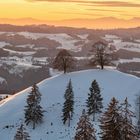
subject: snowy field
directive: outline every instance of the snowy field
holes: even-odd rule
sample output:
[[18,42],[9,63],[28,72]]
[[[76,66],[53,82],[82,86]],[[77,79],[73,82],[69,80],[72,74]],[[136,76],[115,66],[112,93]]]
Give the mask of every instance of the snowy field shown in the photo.
[[[36,63],[44,65],[47,64],[47,59],[46,57],[36,58],[32,58],[32,56],[26,56],[22,58],[16,57],[18,56],[15,56],[11,57],[1,57],[0,62],[1,63],[0,67],[2,67],[8,70],[10,74],[20,75],[22,78],[22,76],[26,70],[33,69],[37,69],[42,67],[38,65],[33,65],[33,62],[37,62]],[[11,66],[12,67],[7,67],[9,68],[5,67],[4,63],[5,64],[9,65],[7,66]]]
[[119,59],[119,63],[126,63],[135,62],[139,62],[140,64],[140,58],[135,58],[131,59]]
[[4,42],[0,42],[0,48],[2,48],[7,45],[11,45],[8,43]]
[[[6,33],[6,34],[11,36],[12,35],[19,35],[23,36],[27,39],[38,40],[36,39],[44,38],[48,38],[48,39],[56,41],[60,43],[61,45],[58,47],[56,48],[60,49],[64,48],[63,49],[71,50],[75,52],[77,52],[81,51],[81,45],[76,45],[74,44],[80,41],[85,41],[86,44],[88,41],[87,36],[88,38],[88,34],[84,34],[78,35],[76,36],[80,38],[76,39],[65,33],[52,34],[42,33],[38,33],[24,32],[0,32],[0,35],[4,34]],[[17,47],[24,47],[24,48],[28,46],[29,47],[31,48],[35,45],[31,44],[28,44],[24,45],[17,45]],[[5,45],[9,45],[4,42],[1,42],[0,45],[0,47],[4,47]],[[14,53],[14,51],[6,50],[9,51],[12,53]],[[19,51],[18,53],[20,53]]]
[[[45,47],[40,47],[42,46],[35,47],[35,44],[32,44],[24,42],[26,44],[20,45],[14,45],[13,47],[17,48],[17,50],[20,48],[20,49],[24,49],[25,47],[26,51],[20,51],[13,50],[9,48],[5,48],[6,45],[11,46],[13,46],[12,45],[8,43],[3,41],[4,42],[0,42],[0,48],[9,53],[9,57],[1,57],[0,62],[0,67],[6,68],[9,72],[11,74],[19,75],[21,78],[23,74],[24,76],[24,72],[30,69],[36,69],[41,67],[39,66],[43,66],[48,64],[47,57],[49,56],[43,57],[34,57],[34,54],[38,52],[40,51],[38,50],[45,49],[47,52],[47,48]],[[44,38],[56,41],[57,42],[61,44],[55,49],[65,49],[77,52],[81,51],[82,48],[81,48],[83,44],[79,44],[77,45],[75,44],[80,42],[78,41],[85,41],[86,44],[89,40],[87,39],[88,35],[89,34],[80,34],[75,37],[73,37],[65,33],[52,34],[42,33],[21,32],[20,32],[0,32],[0,35],[7,35],[7,38],[11,36],[14,37],[12,36],[20,35],[26,38],[27,39],[37,40],[38,39]],[[82,57],[77,60],[82,59],[83,59],[83,57]],[[84,59],[89,59],[85,57]],[[6,66],[9,66],[7,69]],[[29,47],[29,51],[28,49]],[[33,50],[30,50],[31,49]]]
[[138,39],[137,42],[137,43],[130,42],[124,41],[119,37],[114,35],[104,35],[106,36],[102,38],[104,39],[109,42],[110,42],[109,45],[111,45],[115,46],[117,50],[122,49],[123,49],[134,52],[140,52],[140,43]]
[[[81,51],[81,48],[83,44],[76,45],[76,43],[78,43],[80,41],[84,42],[84,44],[88,43],[91,41],[87,39],[89,34],[74,34],[74,36],[70,36],[69,34],[63,33],[54,34],[42,33],[23,32],[0,32],[0,35],[7,34],[5,35],[10,36],[19,35],[25,37],[27,39],[37,40],[38,39],[44,38],[48,39],[53,40],[61,44],[61,45],[56,48],[60,49],[61,48],[74,51],[74,52],[78,52]],[[115,46],[117,50],[122,49],[124,49],[130,51],[136,52],[140,52],[140,40],[138,40],[134,39],[134,42],[131,42],[123,41],[121,37],[115,35],[107,34],[102,38],[105,39],[108,43],[109,41],[109,45],[111,45]],[[16,45],[16,47],[27,48],[33,48],[34,46],[34,44],[25,44],[23,45]],[[8,43],[3,41],[4,42],[0,42],[0,48],[2,48],[7,45],[12,45]],[[7,49],[10,53],[16,53],[16,52],[15,52],[11,50]],[[34,52],[27,52],[27,55],[36,53]],[[77,38],[73,37],[76,36],[77,36]],[[17,53],[21,53],[22,52],[18,52]]]
[[[78,121],[83,109],[86,109],[85,104],[91,83],[95,78],[99,84],[103,98],[104,107],[106,107],[112,97],[115,97],[121,102],[127,97],[133,108],[131,109],[135,110],[136,95],[140,94],[140,78],[119,72],[115,70],[108,69],[106,70],[89,70],[70,73],[65,75],[61,74],[45,80],[38,84],[40,91],[42,94],[42,99],[41,103],[43,107],[47,112],[45,112],[44,121],[43,123],[37,126],[35,130],[32,130],[31,126],[25,126],[30,135],[32,140],[73,140],[75,132],[77,121]],[[25,90],[4,100],[1,102],[0,109],[0,138],[3,140],[12,140],[15,134],[17,129],[24,120],[24,107],[26,104],[26,100],[27,96],[31,89],[29,88]],[[74,114],[73,119],[71,122],[71,126],[63,125],[61,118],[62,114],[62,108],[64,100],[63,98],[64,94],[67,84],[70,79],[72,80],[74,95],[75,104],[74,107]],[[96,135],[99,131],[99,130],[96,124],[98,124],[97,120],[93,123],[98,131],[97,131]],[[6,128],[7,124],[11,127]]]
[[5,79],[1,77],[0,78],[0,83],[6,82],[5,81]]
[[6,49],[4,48],[3,50],[7,51],[11,54],[20,55],[28,56],[32,55],[36,53],[35,51],[28,51],[24,52],[9,50],[11,49]]

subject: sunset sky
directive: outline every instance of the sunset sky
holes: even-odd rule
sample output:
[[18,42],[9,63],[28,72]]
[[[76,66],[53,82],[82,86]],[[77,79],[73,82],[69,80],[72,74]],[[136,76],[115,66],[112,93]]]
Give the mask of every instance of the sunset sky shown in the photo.
[[0,18],[16,19],[23,18],[31,18],[41,20],[54,21],[58,20],[73,19],[93,19],[105,17],[113,17],[121,19],[130,19],[136,17],[140,17],[140,0],[0,0]]

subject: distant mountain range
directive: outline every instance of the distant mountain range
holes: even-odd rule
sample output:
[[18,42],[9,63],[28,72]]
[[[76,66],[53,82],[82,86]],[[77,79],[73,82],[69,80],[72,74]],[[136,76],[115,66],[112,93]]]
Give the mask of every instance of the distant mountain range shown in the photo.
[[124,19],[120,19],[112,17],[103,17],[105,18],[91,19],[71,19],[55,21],[40,20],[31,18],[12,19],[4,18],[0,18],[0,24],[7,24],[22,25],[43,24],[54,25],[59,26],[76,27],[83,27],[95,29],[104,29],[121,28],[129,28],[136,27],[140,26],[140,17],[136,17],[131,19],[126,20]]

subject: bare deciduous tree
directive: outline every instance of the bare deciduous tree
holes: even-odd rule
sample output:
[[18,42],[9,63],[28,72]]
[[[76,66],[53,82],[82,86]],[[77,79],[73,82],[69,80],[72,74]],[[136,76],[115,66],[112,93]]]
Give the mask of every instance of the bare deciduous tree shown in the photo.
[[95,64],[99,64],[101,67],[101,69],[104,69],[104,65],[106,65],[110,63],[111,59],[109,47],[107,47],[107,44],[101,41],[99,41],[95,43],[92,47],[93,47],[94,57],[92,59],[92,63]]
[[72,68],[74,64],[74,58],[73,57],[67,50],[64,49],[60,50],[60,51],[55,58],[53,62],[53,67],[59,70],[63,70],[65,74],[67,71],[67,70]]

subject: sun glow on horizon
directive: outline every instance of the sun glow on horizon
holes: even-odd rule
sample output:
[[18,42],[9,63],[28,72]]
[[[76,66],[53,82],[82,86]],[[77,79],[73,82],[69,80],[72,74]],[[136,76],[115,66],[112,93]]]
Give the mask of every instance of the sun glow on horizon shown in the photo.
[[66,19],[95,19],[105,17],[112,17],[120,19],[130,19],[136,17],[140,17],[140,1],[136,0],[128,0],[124,2],[125,1],[119,0],[107,0],[102,1],[92,0],[68,0],[70,1],[64,0],[5,0],[7,1],[0,0],[0,19],[4,18],[9,19],[16,19],[29,18],[46,21],[62,21]]

